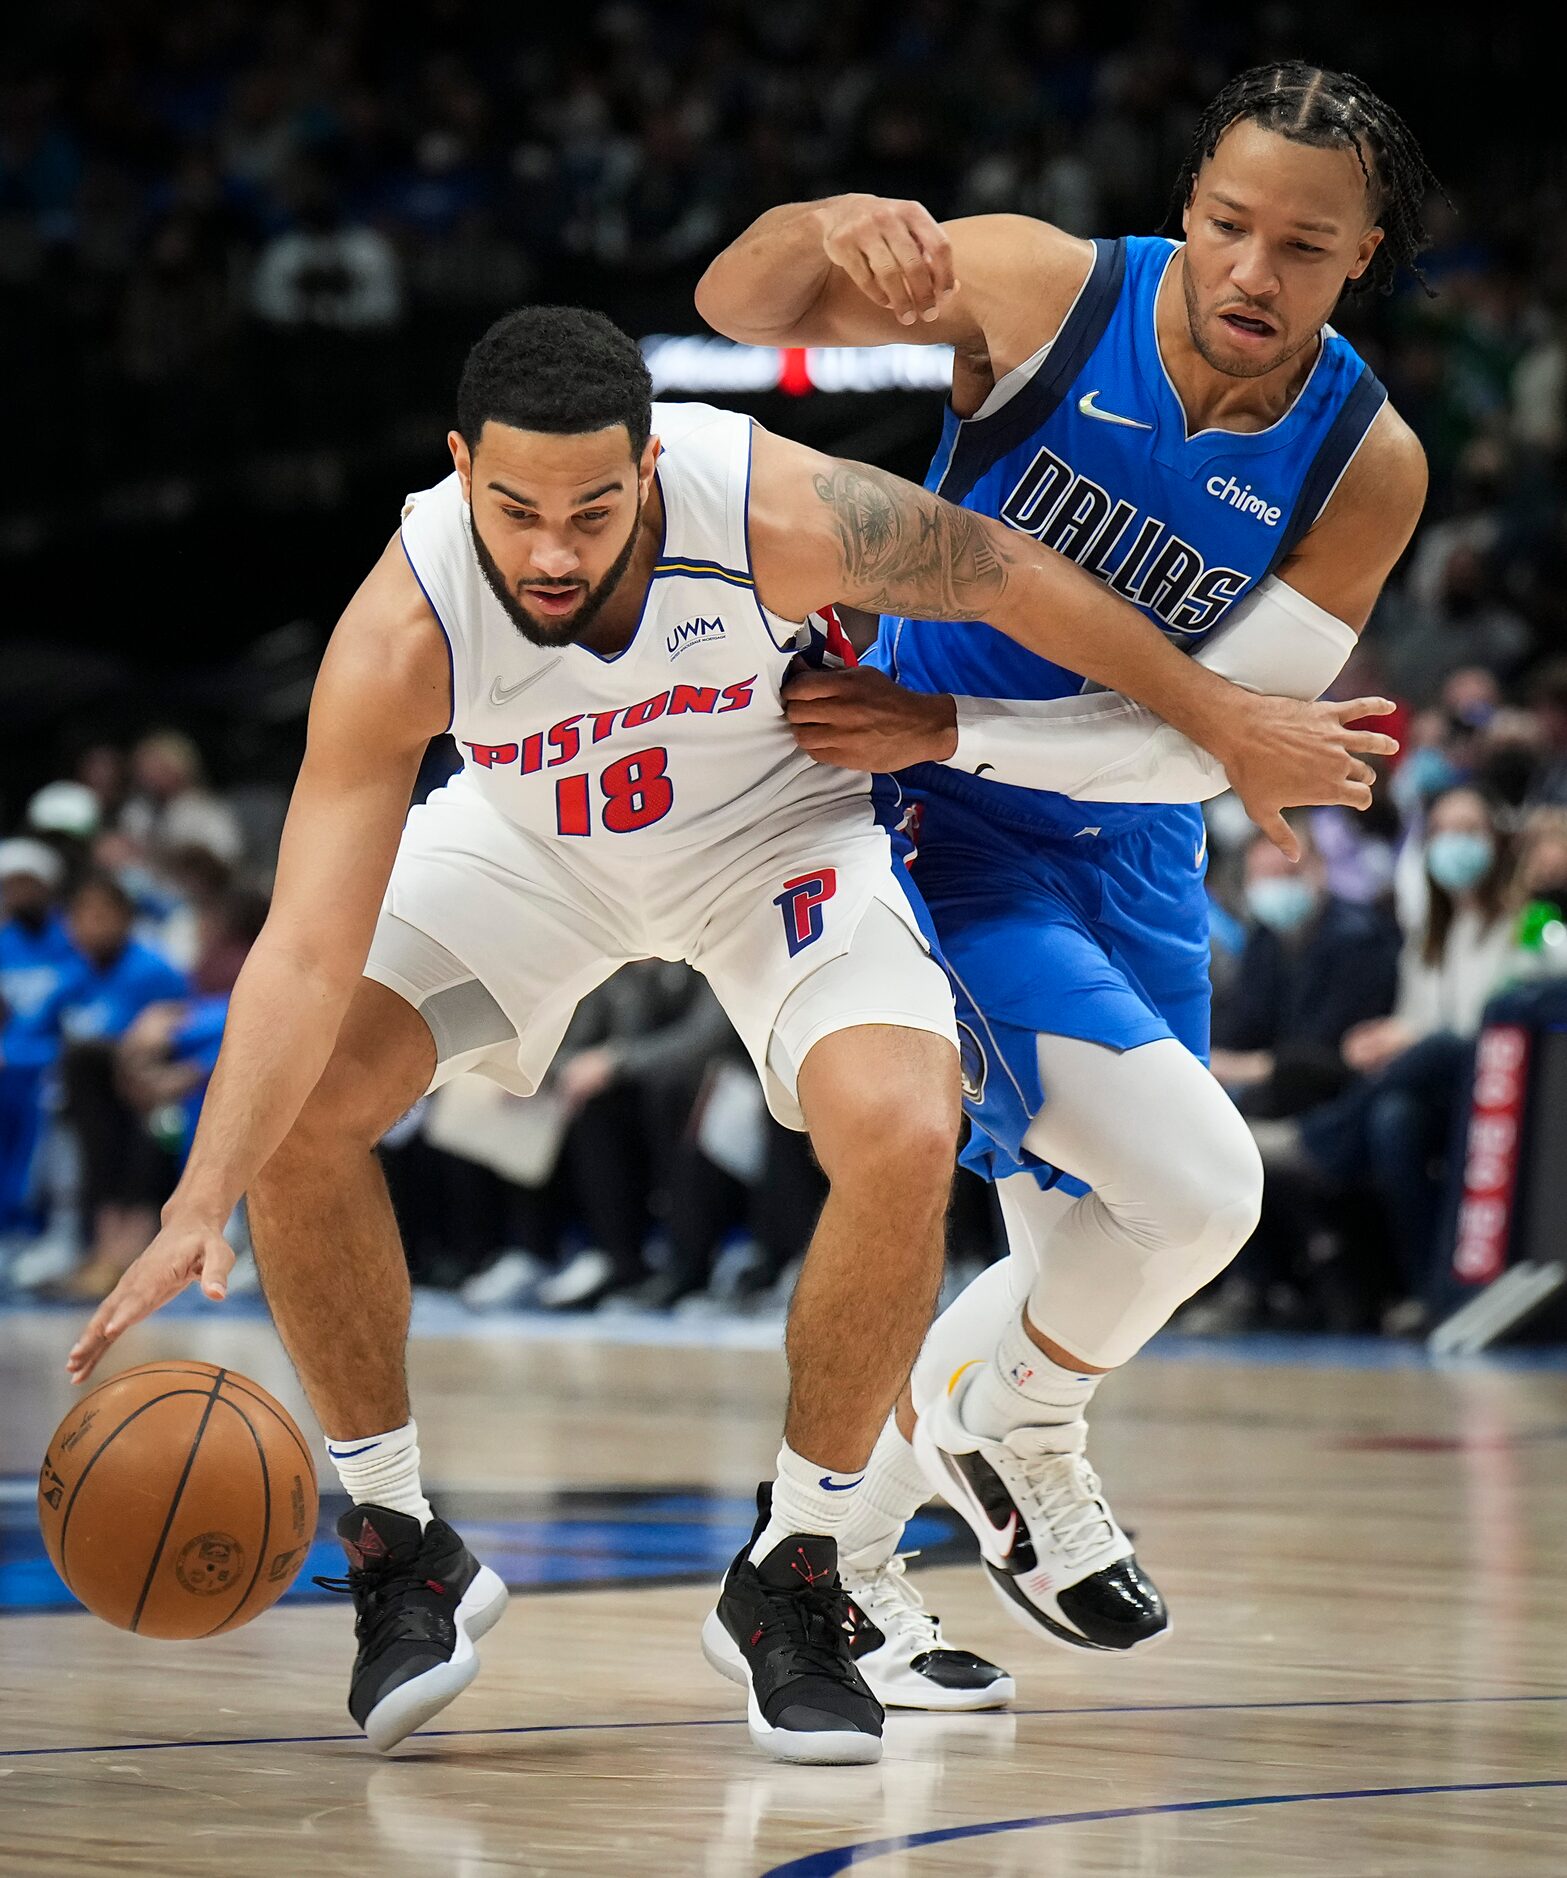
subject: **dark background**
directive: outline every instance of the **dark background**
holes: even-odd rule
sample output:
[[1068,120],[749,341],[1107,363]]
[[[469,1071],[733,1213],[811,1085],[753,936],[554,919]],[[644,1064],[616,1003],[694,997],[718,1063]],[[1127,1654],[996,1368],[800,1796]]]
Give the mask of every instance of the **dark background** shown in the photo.
[[[6,600],[0,813],[7,819],[85,743],[173,721],[194,733],[218,783],[291,774],[308,677],[333,618],[394,527],[402,495],[443,475],[452,391],[464,349],[494,315],[527,298],[602,307],[635,334],[700,331],[690,292],[709,256],[767,205],[852,187],[919,198],[938,215],[1016,207],[1104,236],[1158,228],[1198,108],[1233,71],[1269,56],[1297,55],[1357,71],[1407,116],[1453,199],[1432,202],[1431,302],[1415,283],[1343,316],[1433,458],[1432,521],[1452,509],[1463,448],[1478,435],[1503,439],[1513,503],[1533,559],[1504,574],[1547,656],[1562,629],[1554,604],[1560,448],[1509,440],[1515,366],[1559,327],[1566,274],[1559,109],[1538,40],[1508,11],[1272,5],[1241,9],[954,3],[614,4],[545,11],[450,0],[418,5],[63,0],[7,14],[0,67],[0,350],[7,449],[0,456],[0,587]],[[937,425],[934,393],[732,399],[783,430],[920,475]],[[342,310],[349,288],[327,268],[311,316],[287,324],[258,307],[259,282],[278,243],[311,226],[367,241],[391,295],[390,314],[353,326]]]

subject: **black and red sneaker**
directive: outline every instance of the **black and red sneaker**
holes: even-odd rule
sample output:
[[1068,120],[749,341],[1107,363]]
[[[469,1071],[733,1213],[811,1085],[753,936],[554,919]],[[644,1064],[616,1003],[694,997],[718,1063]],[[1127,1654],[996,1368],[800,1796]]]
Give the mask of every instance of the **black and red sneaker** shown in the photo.
[[778,1543],[759,1564],[751,1564],[748,1552],[769,1518],[767,1488],[758,1495],[760,1515],[751,1539],[732,1564],[702,1631],[703,1654],[719,1673],[747,1687],[749,1732],[754,1743],[775,1759],[807,1764],[856,1764],[880,1760],[884,1712],[857,1668],[848,1644],[853,1622],[848,1598],[838,1578],[836,1540],[823,1535],[793,1534]]
[[349,1560],[349,1573],[342,1579],[316,1577],[316,1585],[353,1597],[358,1650],[351,1677],[348,1711],[375,1748],[385,1752],[424,1725],[471,1683],[480,1665],[473,1644],[501,1618],[509,1593],[497,1574],[476,1560],[452,1528],[439,1518],[422,1528],[412,1516],[374,1505],[351,1506],[335,1528]]

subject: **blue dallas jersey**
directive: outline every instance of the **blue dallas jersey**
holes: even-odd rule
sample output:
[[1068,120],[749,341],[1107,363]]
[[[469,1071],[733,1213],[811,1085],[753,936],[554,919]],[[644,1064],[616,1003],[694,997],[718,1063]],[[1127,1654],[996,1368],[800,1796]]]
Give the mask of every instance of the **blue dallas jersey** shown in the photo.
[[[1155,337],[1155,298],[1180,246],[1158,237],[1097,242],[1091,273],[1053,343],[1005,378],[975,417],[959,420],[949,406],[926,486],[964,508],[1000,519],[1075,561],[1148,614],[1173,640],[1193,649],[1220,626],[1238,598],[1276,569],[1315,521],[1387,394],[1345,339],[1326,328],[1316,366],[1286,414],[1264,432],[1207,430],[1188,437],[1185,413],[1164,368]],[[914,690],[1006,699],[1050,699],[1081,692],[1085,681],[984,624],[886,618],[869,661]],[[936,765],[922,766],[913,780],[1015,826],[1074,830],[1084,824],[1083,805],[1051,793],[1017,789]],[[1090,820],[1107,832],[1132,825],[1153,811],[1125,804],[1097,806]]]
[[[1180,248],[1162,237],[1096,242],[1093,268],[1054,342],[1001,381],[973,419],[959,420],[949,408],[927,486],[959,505],[999,519],[1069,557],[1147,613],[1176,642],[1193,649],[1222,626],[1237,600],[1279,566],[1316,519],[1385,400],[1383,388],[1346,342],[1328,328],[1312,373],[1282,419],[1257,434],[1211,429],[1192,436],[1156,345],[1156,295]],[[1205,1059],[1210,991],[1204,828],[1198,807],[1094,804],[993,782],[930,763],[898,779],[920,801],[915,879],[925,898],[955,989],[971,1137],[965,1164],[994,1179],[1026,1169],[1047,1185],[1062,1177],[1023,1145],[1031,1121],[1045,1104],[1035,1045],[1039,1032],[1076,1037],[1122,1051],[1171,1036]],[[1081,675],[1036,656],[985,624],[886,619],[869,661],[915,690],[979,697],[1050,700],[1085,689]]]

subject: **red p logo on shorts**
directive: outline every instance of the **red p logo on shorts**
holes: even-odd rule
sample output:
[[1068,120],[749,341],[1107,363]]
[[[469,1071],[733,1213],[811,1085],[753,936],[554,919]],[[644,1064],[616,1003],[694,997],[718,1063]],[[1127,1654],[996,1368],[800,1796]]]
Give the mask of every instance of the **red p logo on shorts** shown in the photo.
[[785,882],[781,893],[773,900],[782,912],[787,945],[791,957],[821,937],[824,927],[822,905],[836,893],[836,871],[830,867],[815,873],[799,876]]

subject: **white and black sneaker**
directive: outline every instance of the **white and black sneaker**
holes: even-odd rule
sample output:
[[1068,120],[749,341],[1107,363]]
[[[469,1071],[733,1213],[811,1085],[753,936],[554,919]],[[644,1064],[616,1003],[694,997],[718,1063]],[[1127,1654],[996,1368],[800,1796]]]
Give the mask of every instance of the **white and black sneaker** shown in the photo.
[[974,1531],[992,1588],[1015,1619],[1035,1633],[1074,1647],[1123,1653],[1169,1634],[1169,1618],[1161,1593],[1139,1566],[1130,1541],[1110,1513],[1099,1479],[1085,1458],[1086,1422],[1016,1428],[1002,1441],[981,1439],[963,1426],[955,1404],[948,1397],[918,1419],[913,1446],[928,1479]]
[[702,1648],[710,1664],[723,1676],[748,1688],[748,1728],[753,1742],[773,1758],[792,1763],[827,1765],[871,1763],[881,1758],[884,1713],[855,1664],[848,1642],[852,1624],[848,1599],[838,1578],[836,1540],[822,1535],[798,1534],[785,1537],[759,1564],[751,1563],[748,1552],[769,1519],[767,1488],[758,1493],[760,1516],[752,1536],[728,1570],[715,1607],[703,1623]]
[[472,1681],[480,1665],[473,1644],[500,1619],[509,1595],[497,1573],[475,1559],[452,1528],[438,1518],[422,1529],[415,1518],[376,1505],[353,1506],[336,1523],[351,1568],[343,1579],[316,1577],[315,1584],[353,1597],[359,1648],[352,1672],[348,1709],[373,1746],[384,1753],[429,1721]]
[[846,1562],[840,1564],[840,1580],[848,1596],[851,1624],[849,1651],[870,1689],[884,1706],[959,1713],[1003,1706],[1016,1695],[1014,1679],[1004,1669],[971,1652],[950,1646],[942,1635],[938,1617],[928,1609],[906,1575],[906,1560],[918,1554],[899,1554],[875,1569],[856,1569]]

